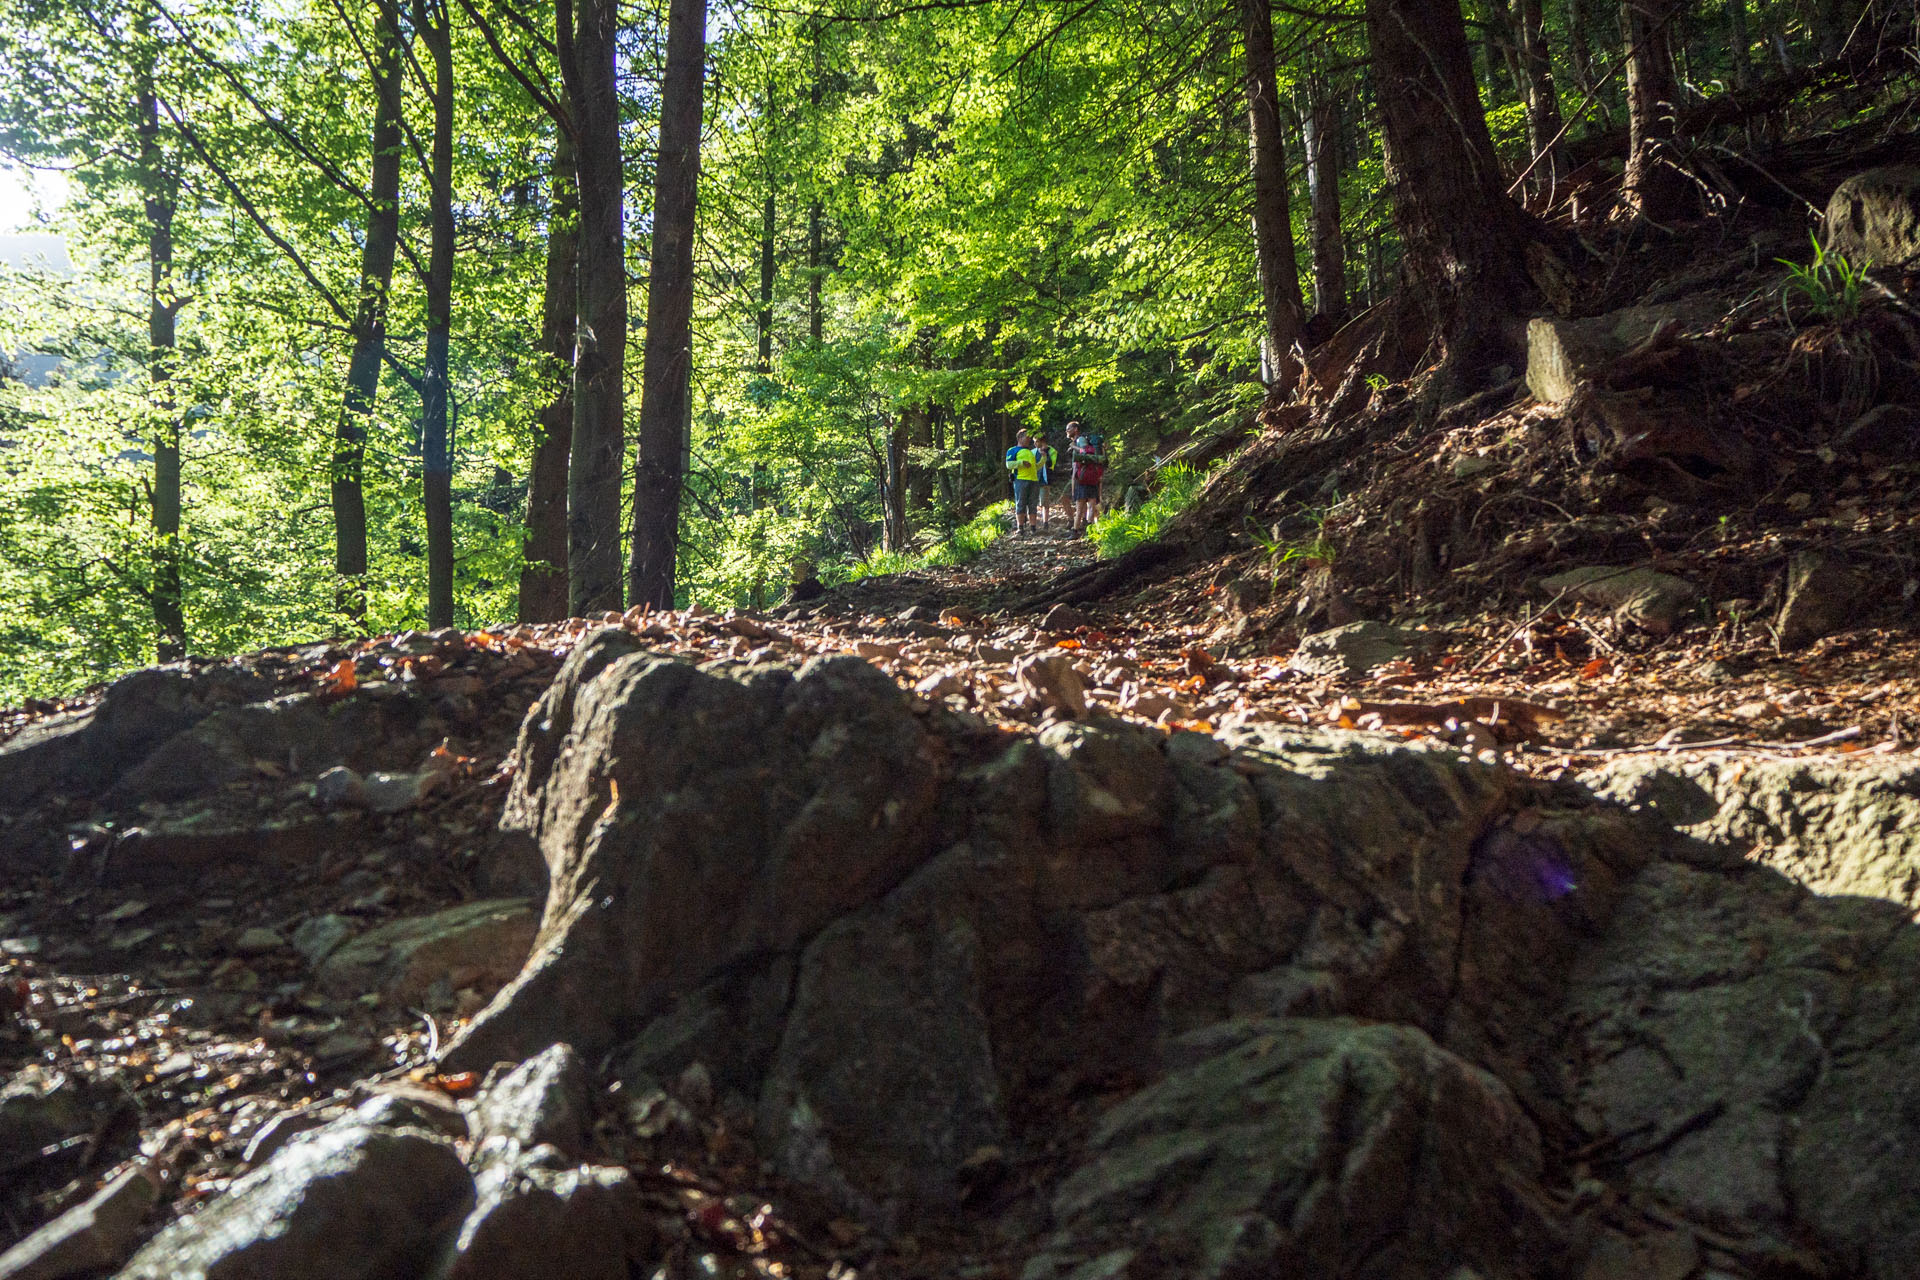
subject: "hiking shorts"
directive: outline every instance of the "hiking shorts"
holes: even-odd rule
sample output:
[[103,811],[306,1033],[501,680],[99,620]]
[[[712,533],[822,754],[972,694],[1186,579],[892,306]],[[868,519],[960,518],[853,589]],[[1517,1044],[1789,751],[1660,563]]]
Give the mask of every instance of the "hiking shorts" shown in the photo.
[[1040,487],[1037,481],[1016,479],[1013,482],[1016,513],[1032,514],[1036,512]]
[[1100,485],[1096,484],[1088,484],[1074,483],[1073,488],[1073,498],[1076,502],[1081,501],[1098,501]]

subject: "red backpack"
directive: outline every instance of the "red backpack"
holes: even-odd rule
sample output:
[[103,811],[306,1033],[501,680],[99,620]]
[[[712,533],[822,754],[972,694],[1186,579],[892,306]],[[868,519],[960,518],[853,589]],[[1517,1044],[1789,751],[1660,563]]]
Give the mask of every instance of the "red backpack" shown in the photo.
[[1098,485],[1103,478],[1106,465],[1102,438],[1096,435],[1089,435],[1082,438],[1079,444],[1072,450],[1074,483],[1089,486]]

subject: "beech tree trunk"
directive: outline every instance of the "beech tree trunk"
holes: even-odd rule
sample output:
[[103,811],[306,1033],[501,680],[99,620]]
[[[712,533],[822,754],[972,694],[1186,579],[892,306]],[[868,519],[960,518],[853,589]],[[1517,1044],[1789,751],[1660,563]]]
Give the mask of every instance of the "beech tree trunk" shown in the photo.
[[1569,173],[1561,131],[1563,125],[1544,27],[1542,0],[1517,0],[1521,63],[1525,79],[1529,141],[1532,154],[1538,158],[1529,177],[1531,189],[1551,205]]
[[1672,137],[1679,93],[1674,68],[1672,36],[1679,0],[1623,0],[1622,19],[1627,45],[1627,97],[1630,143],[1622,190],[1629,205],[1643,218],[1661,223],[1685,214],[1688,189],[1685,177],[1672,165],[1666,151]]
[[575,616],[621,608],[621,486],[624,445],[624,359],[627,337],[627,286],[622,213],[624,190],[616,80],[617,2],[604,0],[559,0],[556,13],[559,59],[575,127],[576,188],[579,205],[576,332],[573,365],[573,421],[568,478],[568,548],[569,612]]
[[769,175],[769,189],[763,202],[760,253],[757,370],[764,375],[770,373],[772,364],[773,296],[776,275],[775,242],[777,210],[771,175]]
[[1446,394],[1516,349],[1521,330],[1516,319],[1532,310],[1538,296],[1525,268],[1525,247],[1536,235],[1536,224],[1507,196],[1475,86],[1459,0],[1367,0],[1366,12],[1386,169],[1393,191],[1395,220],[1404,244],[1403,268],[1413,301],[1425,310],[1444,351],[1445,368],[1435,391]]
[[159,105],[150,63],[142,70],[136,94],[135,125],[139,143],[139,168],[148,238],[149,272],[149,348],[147,364],[150,384],[154,465],[151,504],[153,534],[151,604],[156,630],[156,657],[161,662],[175,661],[186,655],[182,553],[181,429],[171,385],[177,353],[177,313],[180,303],[173,295],[173,222],[175,214],[175,179],[167,168],[160,141]]
[[1750,84],[1752,77],[1750,49],[1751,45],[1745,0],[1727,0],[1726,6],[1731,57],[1731,78],[1736,89],[1744,89]]
[[904,552],[908,541],[907,500],[907,453],[908,425],[904,414],[895,417],[887,432],[882,498],[883,516],[882,541],[883,551]]
[[1275,72],[1270,0],[1239,0],[1246,59],[1246,79],[1254,201],[1253,216],[1264,325],[1262,343],[1269,380],[1269,394],[1283,399],[1292,392],[1300,371],[1292,353],[1305,325],[1293,239],[1279,100]]
[[1342,120],[1339,101],[1327,79],[1316,76],[1307,80],[1305,109],[1301,112],[1302,134],[1311,213],[1311,249],[1315,311],[1337,326],[1345,321],[1346,312],[1345,250],[1341,226],[1340,155]]
[[369,554],[364,487],[365,448],[384,358],[389,295],[399,232],[399,187],[402,161],[401,96],[404,61],[403,35],[396,6],[382,4],[375,36],[374,117],[371,138],[370,208],[362,252],[343,407],[335,431],[330,493],[335,532],[336,605],[357,632],[366,630],[366,576]]
[[451,446],[449,420],[449,358],[454,240],[452,201],[452,164],[454,105],[451,32],[445,7],[426,0],[415,0],[415,24],[427,47],[433,71],[429,190],[430,251],[426,285],[426,349],[420,386],[423,504],[427,538],[427,624],[434,629],[453,625],[453,552],[451,510]]
[[559,130],[551,168],[542,340],[555,390],[540,415],[539,434],[532,460],[517,616],[520,622],[552,621],[568,617],[567,483],[574,411],[571,376],[578,302],[576,282],[578,222],[574,150],[566,128]]
[[655,188],[641,411],[637,447],[629,594],[633,603],[668,608],[674,605],[676,552],[686,433],[691,407],[691,319],[693,296],[693,239],[698,187],[700,127],[703,113],[706,0],[671,0]]

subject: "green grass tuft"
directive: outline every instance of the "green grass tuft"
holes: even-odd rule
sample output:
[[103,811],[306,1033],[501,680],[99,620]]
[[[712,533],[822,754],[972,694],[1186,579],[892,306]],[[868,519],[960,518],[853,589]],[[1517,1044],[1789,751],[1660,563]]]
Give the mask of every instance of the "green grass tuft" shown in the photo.
[[1101,559],[1114,558],[1158,536],[1169,522],[1192,503],[1207,479],[1208,473],[1190,465],[1174,464],[1161,468],[1158,474],[1159,486],[1153,496],[1136,511],[1115,510],[1096,519],[1087,531]]

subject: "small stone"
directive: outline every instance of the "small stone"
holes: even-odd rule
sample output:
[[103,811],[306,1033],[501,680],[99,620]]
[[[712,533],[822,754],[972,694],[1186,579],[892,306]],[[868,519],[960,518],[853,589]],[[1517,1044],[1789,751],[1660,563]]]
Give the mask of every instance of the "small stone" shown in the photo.
[[1085,716],[1087,709],[1084,680],[1073,667],[1070,658],[1062,653],[1048,653],[1020,660],[1013,668],[1013,678],[1022,690],[1045,706],[1054,708],[1075,717]]
[[341,765],[330,769],[320,775],[314,784],[315,800],[322,808],[363,807],[367,801],[364,780],[357,772]]
[[282,935],[272,928],[260,926],[245,929],[230,945],[237,954],[246,956],[263,954],[283,948],[287,945]]
[[365,805],[371,812],[384,815],[399,813],[415,807],[445,783],[446,775],[438,770],[416,773],[397,773],[375,772],[365,779]]
[[1051,633],[1060,633],[1070,631],[1091,625],[1091,621],[1086,614],[1069,604],[1062,603],[1054,605],[1043,618],[1040,625],[1043,631]]
[[292,936],[292,946],[312,965],[318,965],[353,934],[353,925],[341,915],[329,914],[309,918],[297,927]]

